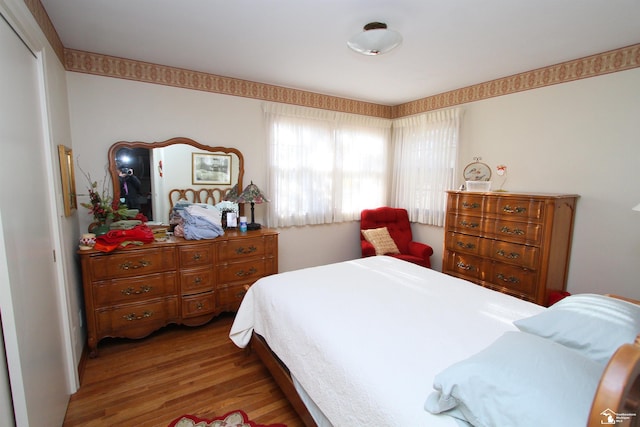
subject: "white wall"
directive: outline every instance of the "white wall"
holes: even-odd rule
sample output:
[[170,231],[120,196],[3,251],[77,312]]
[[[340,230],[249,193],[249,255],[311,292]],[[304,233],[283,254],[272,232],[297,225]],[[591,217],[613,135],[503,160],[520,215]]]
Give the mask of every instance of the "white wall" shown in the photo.
[[640,213],[630,209],[640,202],[640,189],[636,175],[640,154],[640,69],[626,71],[492,99],[467,105],[463,124],[460,162],[461,168],[479,155],[494,170],[498,164],[508,165],[505,189],[512,191],[532,191],[576,193],[580,195],[577,208],[568,287],[569,292],[609,292],[639,298],[640,256]]
[[[98,76],[69,72],[68,76],[71,123],[74,143],[74,153],[83,169],[91,174],[92,178],[102,180],[107,162],[107,151],[110,145],[118,141],[161,141],[178,136],[187,137],[208,145],[235,147],[243,153],[245,174],[244,179],[245,184],[252,180],[259,186],[267,181],[266,152],[261,101]],[[282,229],[279,240],[279,271],[285,271],[359,257],[359,222],[338,225]],[[77,192],[86,194],[86,181],[81,174],[76,174]],[[85,209],[81,208],[80,229],[84,231],[91,221]],[[256,222],[264,223],[265,206],[255,205]],[[80,197],[81,201],[87,201],[88,197]]]
[[[640,202],[640,191],[633,178],[635,164],[640,158],[640,145],[637,141],[640,112],[640,69],[618,73],[487,100],[465,105],[460,158],[460,170],[478,155],[493,168],[498,164],[506,164],[508,168],[507,190],[579,193],[581,197],[578,206],[568,288],[572,292],[614,292],[640,299],[640,290],[634,285],[640,273],[640,214],[630,208]],[[160,141],[176,136],[185,136],[209,145],[231,146],[240,149],[245,157],[245,182],[266,183],[266,151],[263,135],[261,101],[68,72],[68,80],[74,150],[84,168],[100,172],[107,163],[107,148],[118,140]],[[284,271],[359,257],[359,222],[342,224],[282,229],[280,237],[280,271]],[[443,233],[442,228],[413,224],[416,239],[430,243],[436,252],[432,260],[435,269],[441,269]],[[263,206],[256,205],[256,221],[263,221]],[[90,218],[83,218],[79,228],[86,228]]]

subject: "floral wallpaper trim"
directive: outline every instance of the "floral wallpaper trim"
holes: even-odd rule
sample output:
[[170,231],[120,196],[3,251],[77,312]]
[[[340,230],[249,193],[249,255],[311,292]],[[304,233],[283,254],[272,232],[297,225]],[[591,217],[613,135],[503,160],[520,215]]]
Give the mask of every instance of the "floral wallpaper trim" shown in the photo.
[[640,67],[640,44],[610,51],[458,89],[391,107],[382,105],[265,84],[132,60],[73,50],[65,48],[65,66],[67,70],[205,91],[336,111],[386,118],[396,118],[514,93]]
[[25,4],[33,16],[58,57],[60,61],[64,64],[64,47],[45,9],[39,0],[24,0]]
[[223,94],[323,109],[376,117],[389,118],[391,113],[391,107],[305,91],[205,73],[99,54],[69,49],[65,49],[65,66],[67,70],[71,71],[139,81]]
[[490,98],[640,67],[640,44],[633,45],[589,56],[446,92],[391,107],[377,104],[326,95],[210,74],[64,48],[60,39],[44,8],[39,0],[23,0],[36,20],[58,56],[68,71],[72,71],[198,90],[330,110],[384,118],[397,118]]
[[429,111],[514,93],[587,78],[631,69],[640,67],[640,43],[630,46],[526,72],[482,83],[420,99],[392,107],[392,118],[403,117]]

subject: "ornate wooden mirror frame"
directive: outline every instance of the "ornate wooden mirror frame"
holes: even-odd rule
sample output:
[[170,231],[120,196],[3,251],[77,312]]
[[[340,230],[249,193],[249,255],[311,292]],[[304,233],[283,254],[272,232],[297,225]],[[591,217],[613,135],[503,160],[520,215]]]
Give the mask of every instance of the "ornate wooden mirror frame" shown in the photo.
[[[184,137],[177,137],[162,142],[120,141],[113,144],[108,151],[108,158],[109,170],[112,180],[113,196],[113,200],[116,201],[120,199],[120,189],[119,170],[122,165],[118,162],[118,153],[123,149],[133,150],[136,149],[147,149],[152,150],[158,148],[163,148],[178,144],[182,144],[190,146],[194,149],[213,154],[226,154],[231,155],[232,163],[234,159],[233,155],[237,156],[238,166],[233,165],[233,170],[237,172],[237,176],[232,176],[230,184],[222,186],[218,185],[214,188],[210,185],[206,186],[198,184],[192,185],[193,189],[187,187],[166,189],[166,194],[160,195],[166,200],[170,200],[169,194],[178,190],[180,191],[189,190],[194,193],[205,192],[218,191],[223,195],[230,190],[237,184],[238,191],[242,193],[243,187],[242,182],[244,171],[244,161],[242,153],[238,150],[233,148],[218,146],[212,147]],[[242,215],[244,211],[244,206],[240,204],[239,209]],[[162,167],[159,165],[153,165],[149,164],[149,168]],[[190,163],[187,168],[191,169],[192,165]]]

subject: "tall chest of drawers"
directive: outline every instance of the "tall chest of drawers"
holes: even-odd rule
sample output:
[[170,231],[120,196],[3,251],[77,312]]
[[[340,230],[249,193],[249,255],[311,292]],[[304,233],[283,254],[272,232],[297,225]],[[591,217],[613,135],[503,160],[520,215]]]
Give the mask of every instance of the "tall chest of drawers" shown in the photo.
[[546,305],[550,292],[565,291],[577,195],[551,194],[482,193],[450,191],[448,195],[443,262],[443,272],[541,305]]
[[275,230],[264,229],[243,233],[228,229],[224,235],[212,240],[188,241],[177,237],[171,242],[158,242],[141,246],[131,246],[108,253],[104,253],[93,250],[79,251],[82,269],[85,310],[87,322],[89,355],[93,357],[97,355],[98,342],[105,337],[141,338],[162,327],[172,323],[194,326],[204,324],[222,312],[236,311],[247,289],[258,279],[278,272],[278,234]]

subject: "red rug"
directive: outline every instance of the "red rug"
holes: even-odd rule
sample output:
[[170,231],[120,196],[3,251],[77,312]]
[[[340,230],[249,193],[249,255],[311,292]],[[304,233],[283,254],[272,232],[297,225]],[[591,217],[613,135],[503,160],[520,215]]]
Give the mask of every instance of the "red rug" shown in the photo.
[[204,419],[191,415],[184,415],[171,422],[171,424],[167,427],[287,427],[283,424],[276,424],[266,425],[258,424],[248,419],[248,415],[241,410],[236,410],[214,419]]

